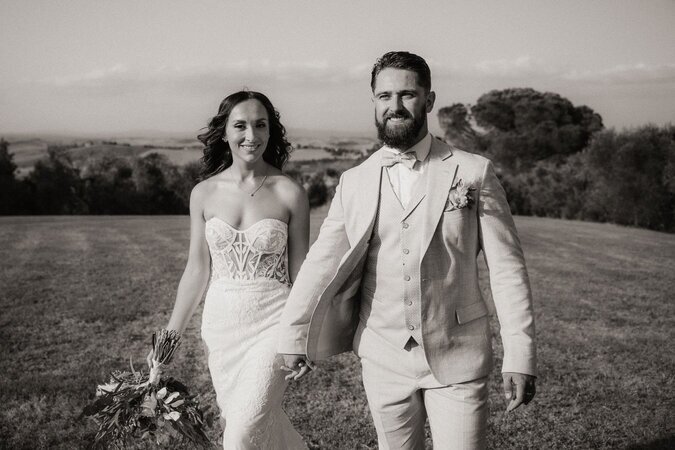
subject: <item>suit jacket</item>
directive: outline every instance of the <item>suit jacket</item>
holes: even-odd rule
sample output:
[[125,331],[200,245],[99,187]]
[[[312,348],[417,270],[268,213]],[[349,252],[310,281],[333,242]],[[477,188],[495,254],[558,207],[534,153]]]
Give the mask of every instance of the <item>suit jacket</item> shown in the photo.
[[[422,343],[430,368],[437,379],[447,384],[468,381],[488,374],[491,366],[491,340],[486,307],[478,283],[477,257],[482,249],[489,271],[490,285],[500,325],[504,351],[503,372],[516,372],[534,375],[536,363],[532,298],[523,254],[507,201],[490,161],[481,156],[464,152],[433,138],[427,168],[422,182],[426,182],[426,194],[418,208],[425,208],[421,232],[420,290],[422,294]],[[312,360],[321,359],[352,349],[359,339],[357,332],[362,269],[378,207],[380,179],[383,172],[380,160],[382,149],[360,164],[342,175],[328,213],[316,241],[311,248],[293,286],[280,321],[278,352],[305,354]],[[472,193],[474,201],[470,207],[455,209],[448,197],[459,181],[475,189]]]

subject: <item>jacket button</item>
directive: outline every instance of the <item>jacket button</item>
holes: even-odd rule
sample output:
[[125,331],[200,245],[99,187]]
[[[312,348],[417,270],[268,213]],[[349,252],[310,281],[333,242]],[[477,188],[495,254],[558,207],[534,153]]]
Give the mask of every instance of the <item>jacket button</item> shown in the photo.
[[407,255],[408,254],[410,253],[409,249],[405,248],[407,249],[403,249],[403,253]]
[[408,326],[409,330],[414,330],[415,327],[412,325],[410,325]]
[[409,224],[405,222],[403,222],[402,225],[403,228],[406,229],[409,227]]
[[405,275],[404,278],[405,281],[410,281],[411,277],[409,275]]
[[412,301],[408,300],[407,303],[408,306],[410,306],[414,303]]

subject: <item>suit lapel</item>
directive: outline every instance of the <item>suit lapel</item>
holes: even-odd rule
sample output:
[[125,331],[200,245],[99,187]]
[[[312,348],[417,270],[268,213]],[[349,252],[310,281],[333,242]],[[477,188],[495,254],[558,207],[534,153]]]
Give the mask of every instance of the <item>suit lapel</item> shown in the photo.
[[359,176],[359,184],[356,188],[355,196],[357,207],[352,209],[349,205],[345,205],[345,210],[351,210],[352,212],[349,222],[353,226],[347,226],[347,232],[352,246],[361,241],[364,236],[370,236],[379,205],[380,191],[380,185],[383,174],[383,169],[380,163],[379,151],[365,162],[363,168],[363,175]]
[[420,203],[426,196],[426,180],[423,178],[416,182],[414,187],[414,191],[408,204],[403,214],[402,220],[405,220],[417,207]]
[[426,184],[427,201],[426,202],[422,233],[422,240],[421,255],[425,254],[432,238],[444,209],[448,196],[449,191],[456,177],[458,166],[451,157],[452,153],[450,147],[434,138],[432,142],[427,169]]

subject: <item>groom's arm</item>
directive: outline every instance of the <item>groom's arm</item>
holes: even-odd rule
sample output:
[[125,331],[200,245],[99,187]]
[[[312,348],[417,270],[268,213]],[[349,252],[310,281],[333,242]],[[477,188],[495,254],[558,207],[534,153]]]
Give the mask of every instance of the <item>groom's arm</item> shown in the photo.
[[504,351],[502,371],[505,398],[509,401],[507,412],[531,401],[536,392],[535,383],[536,364],[535,333],[531,291],[523,254],[520,243],[503,188],[498,181],[491,162],[487,161],[484,170],[479,197],[478,210],[479,238],[488,268],[492,293],[499,321]]
[[502,373],[517,373],[535,376],[536,370],[535,330],[531,291],[523,253],[505,193],[496,176],[491,162],[487,161],[484,170],[478,201],[479,239],[489,271],[490,285],[500,325],[500,329],[504,350]]
[[342,196],[344,178],[343,174],[338,185],[328,213],[322,225],[317,239],[310,249],[301,267],[285,306],[279,325],[279,340],[277,351],[283,354],[306,354],[307,335],[310,319],[321,296],[330,282],[334,278],[342,258],[350,248],[345,229]]

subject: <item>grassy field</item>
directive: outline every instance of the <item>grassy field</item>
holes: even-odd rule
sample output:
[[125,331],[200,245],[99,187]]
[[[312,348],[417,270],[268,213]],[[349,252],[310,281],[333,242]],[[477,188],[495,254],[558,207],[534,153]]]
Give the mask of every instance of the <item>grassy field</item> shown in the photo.
[[[675,448],[675,306],[675,235],[601,224],[519,217],[517,223],[525,250],[535,297],[539,358],[538,398],[530,405],[506,416],[498,366],[491,375],[489,448]],[[0,218],[0,356],[2,372],[0,384],[0,447],[16,449],[61,448],[88,448],[95,433],[91,423],[76,420],[83,406],[93,398],[96,383],[104,381],[112,369],[127,367],[132,356],[137,368],[142,367],[151,332],[166,323],[187,251],[188,222],[186,217],[50,217]],[[326,362],[303,383],[290,387],[285,406],[297,428],[313,448],[338,449],[374,449],[376,442],[355,357],[349,353]],[[175,361],[173,374],[193,387],[211,419],[218,415],[199,336],[200,309],[187,329],[187,337]],[[313,212],[313,238],[326,211]],[[217,420],[209,430],[215,440],[220,430]],[[497,356],[502,357],[498,334],[494,340]]]

